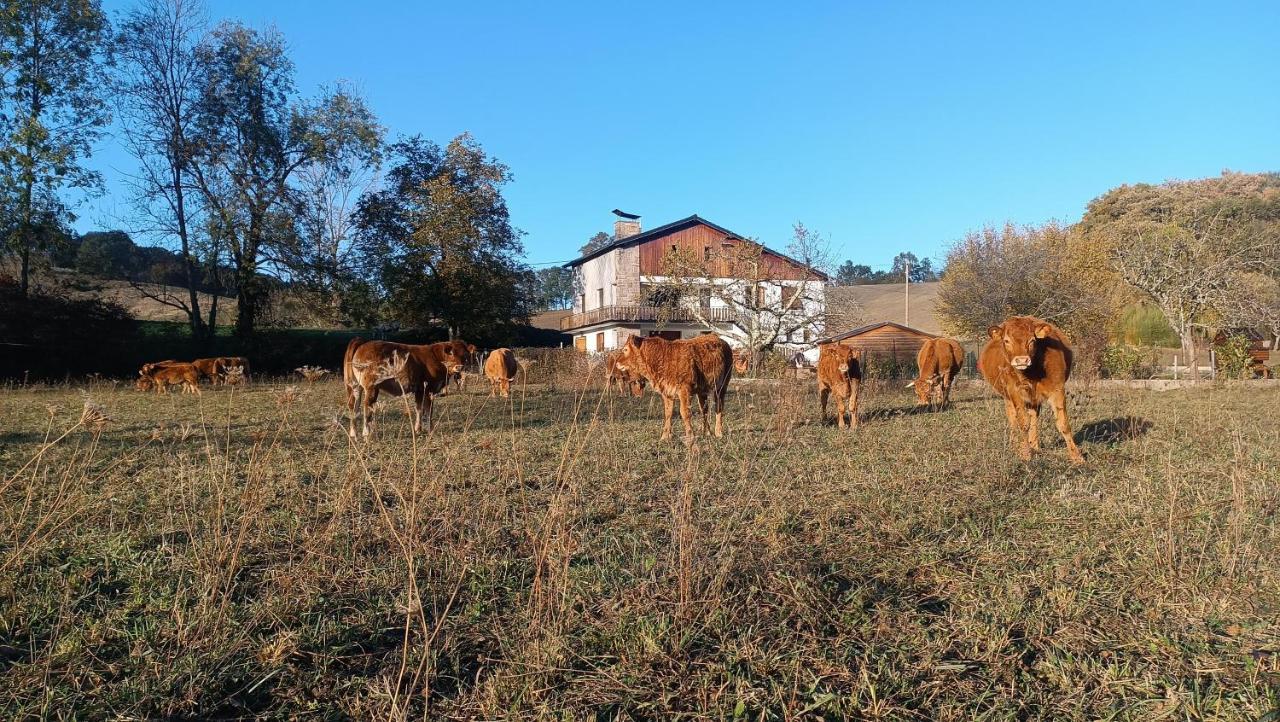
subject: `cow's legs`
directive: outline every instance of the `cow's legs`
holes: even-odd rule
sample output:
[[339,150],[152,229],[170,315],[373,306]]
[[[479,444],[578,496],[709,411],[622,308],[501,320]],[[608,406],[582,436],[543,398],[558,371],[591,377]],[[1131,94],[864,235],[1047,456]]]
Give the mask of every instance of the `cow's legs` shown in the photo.
[[855,380],[850,382],[850,396],[848,402],[848,406],[850,417],[850,429],[856,429],[859,425],[859,419],[858,412],[859,404],[860,382]]
[[685,433],[686,440],[692,439],[693,434],[692,425],[690,419],[689,390],[681,389],[679,393],[679,406]]
[[829,395],[830,395],[830,389],[823,385],[820,389],[820,404],[821,410],[820,423],[825,425],[826,417],[826,413]]
[[371,418],[372,412],[377,399],[378,390],[376,386],[370,388],[363,388],[362,401],[362,412],[363,426],[362,433],[365,439],[369,438],[372,432],[373,421]]
[[353,384],[347,386],[347,397],[349,413],[349,427],[348,432],[350,437],[354,439],[357,434],[356,424],[357,408],[357,403],[362,404],[363,387],[357,384]]
[[662,440],[669,440],[671,437],[672,420],[674,408],[674,399],[670,396],[663,394],[664,412],[664,424]]
[[708,398],[706,394],[698,394],[697,396],[699,407],[701,412],[704,434],[710,435],[711,431],[708,412],[709,410]]
[[1065,402],[1065,391],[1060,389],[1050,396],[1049,401],[1054,413],[1056,427],[1062,437],[1067,448],[1069,457],[1074,464],[1084,464],[1084,459],[1072,435],[1067,414]]
[[1007,421],[1009,425],[1010,439],[1014,447],[1018,449],[1019,454],[1024,460],[1030,458],[1030,451],[1026,444],[1026,431],[1022,412],[1014,400],[1005,399]]
[[1040,451],[1041,447],[1039,435],[1039,414],[1040,406],[1034,402],[1026,407],[1027,427],[1027,439],[1029,447],[1034,451]]
[[715,399],[716,412],[715,423],[715,435],[718,439],[723,437],[723,414],[725,394],[726,388],[721,388],[716,390]]

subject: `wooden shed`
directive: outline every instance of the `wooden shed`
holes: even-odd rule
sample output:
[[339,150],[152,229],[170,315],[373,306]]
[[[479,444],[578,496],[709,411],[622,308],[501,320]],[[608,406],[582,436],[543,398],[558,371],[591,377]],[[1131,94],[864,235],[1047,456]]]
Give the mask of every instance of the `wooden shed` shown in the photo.
[[1253,329],[1240,328],[1238,329],[1225,329],[1220,331],[1214,336],[1212,343],[1215,347],[1223,345],[1230,336],[1243,336],[1249,343],[1248,351],[1250,358],[1249,375],[1270,378],[1272,374],[1270,366],[1271,358],[1270,339]]
[[863,326],[819,341],[818,343],[826,343],[835,342],[862,350],[865,363],[893,363],[906,369],[914,370],[916,356],[924,341],[937,337],[925,331],[889,321],[885,321]]

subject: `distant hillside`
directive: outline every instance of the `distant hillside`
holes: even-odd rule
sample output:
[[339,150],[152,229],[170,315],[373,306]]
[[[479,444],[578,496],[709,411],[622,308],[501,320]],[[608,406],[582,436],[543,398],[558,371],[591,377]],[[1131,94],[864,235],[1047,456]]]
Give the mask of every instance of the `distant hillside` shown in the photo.
[[[180,287],[102,279],[79,273],[73,270],[57,268],[43,272],[33,279],[33,284],[75,299],[96,298],[113,302],[125,308],[134,319],[146,321],[163,321],[186,322],[187,318],[184,311],[167,304],[163,300],[185,300],[188,295],[187,289]],[[232,297],[218,296],[218,326],[234,324],[236,316],[236,300]],[[205,315],[214,298],[212,294],[200,293],[200,304]]]
[[[826,296],[829,313],[844,318],[852,318],[856,312],[861,321],[849,321],[850,328],[827,329],[834,334],[845,331],[858,325],[890,321],[901,323],[932,334],[942,334],[942,329],[935,312],[935,308],[940,282],[927,282],[910,284],[910,315],[908,320],[904,307],[904,289],[902,284],[886,284],[827,287]],[[859,313],[851,310],[855,303],[860,309]]]

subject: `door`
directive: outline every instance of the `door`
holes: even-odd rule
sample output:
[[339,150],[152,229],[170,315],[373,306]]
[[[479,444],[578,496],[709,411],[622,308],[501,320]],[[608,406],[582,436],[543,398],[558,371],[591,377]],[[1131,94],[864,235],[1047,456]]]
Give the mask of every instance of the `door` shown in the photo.
[[596,335],[596,350],[600,352],[605,351],[605,332],[598,332]]
[[585,353],[587,349],[586,348],[587,340],[585,336],[576,336],[574,340],[574,346],[576,351],[581,353]]

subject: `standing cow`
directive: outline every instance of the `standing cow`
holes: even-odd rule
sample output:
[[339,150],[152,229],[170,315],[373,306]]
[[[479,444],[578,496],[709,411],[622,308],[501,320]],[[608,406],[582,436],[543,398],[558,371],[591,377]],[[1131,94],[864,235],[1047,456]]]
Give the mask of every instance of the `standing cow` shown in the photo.
[[1048,400],[1054,412],[1056,426],[1065,443],[1070,460],[1077,465],[1085,462],[1072,436],[1065,404],[1065,382],[1069,379],[1072,363],[1072,353],[1067,336],[1054,325],[1038,318],[1027,316],[1016,316],[988,329],[990,339],[981,351],[978,367],[983,377],[1005,399],[1006,413],[1013,443],[1017,446],[1022,460],[1030,460],[1033,450],[1039,451],[1039,411],[1044,401]]
[[509,348],[499,348],[491,352],[484,363],[484,373],[491,383],[491,395],[500,390],[502,398],[509,398],[511,384],[515,379],[519,368],[514,354]]
[[415,432],[421,431],[422,417],[426,415],[428,432],[432,427],[432,397],[443,389],[449,374],[460,370],[469,356],[468,344],[457,340],[433,344],[415,345],[355,338],[350,341],[344,355],[343,372],[351,418],[349,432],[354,437],[356,433],[355,410],[359,402],[363,424],[363,436],[368,437],[371,432],[370,416],[380,391],[395,396],[411,393],[415,396],[415,409],[410,410]]
[[715,437],[722,437],[724,397],[732,374],[732,351],[728,344],[714,334],[705,334],[692,339],[669,341],[660,337],[630,336],[622,349],[620,363],[644,377],[664,399],[664,421],[663,440],[670,440],[674,404],[678,399],[687,443],[691,443],[693,431],[689,416],[689,398],[696,395],[702,413],[704,432],[710,433],[708,417],[708,395],[714,396],[716,406]]
[[862,375],[860,365],[861,351],[838,343],[820,344],[817,371],[817,376],[822,420],[825,424],[828,399],[831,394],[835,394],[839,428],[846,428],[846,412],[849,417],[849,428],[853,429],[858,427],[858,399]]
[[950,394],[953,382],[963,364],[964,352],[961,346],[956,340],[947,338],[926,339],[917,355],[918,375],[916,379],[908,384],[908,388],[914,388],[918,400],[917,406],[928,406],[945,409],[949,404]]

